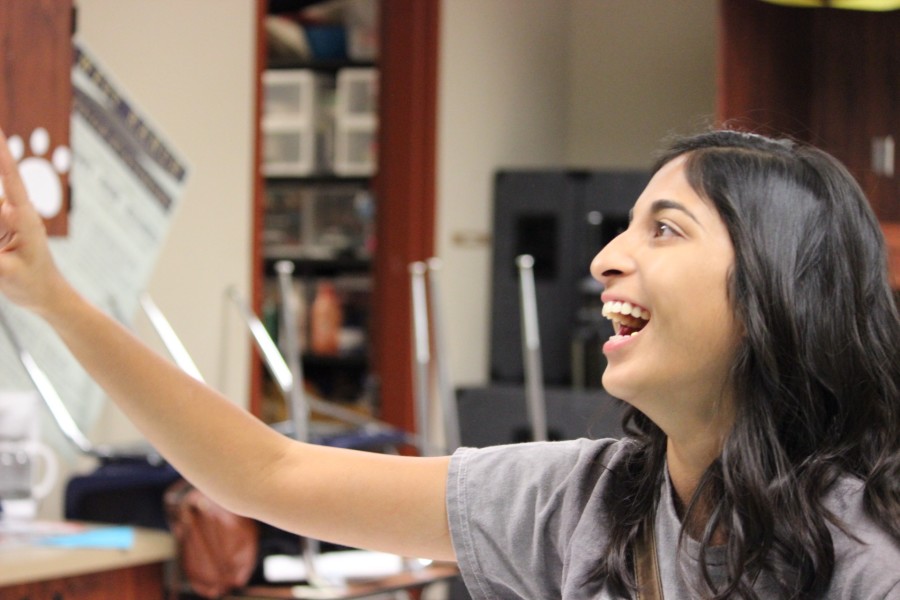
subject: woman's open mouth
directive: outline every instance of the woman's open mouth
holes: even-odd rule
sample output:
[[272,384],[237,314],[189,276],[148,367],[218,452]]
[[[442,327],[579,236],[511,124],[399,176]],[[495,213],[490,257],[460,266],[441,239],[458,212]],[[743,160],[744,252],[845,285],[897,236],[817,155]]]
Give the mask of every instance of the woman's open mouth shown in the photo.
[[643,308],[628,302],[616,301],[606,301],[602,308],[602,315],[611,320],[615,334],[609,339],[623,338],[632,336],[637,334],[648,324],[650,317],[650,312]]

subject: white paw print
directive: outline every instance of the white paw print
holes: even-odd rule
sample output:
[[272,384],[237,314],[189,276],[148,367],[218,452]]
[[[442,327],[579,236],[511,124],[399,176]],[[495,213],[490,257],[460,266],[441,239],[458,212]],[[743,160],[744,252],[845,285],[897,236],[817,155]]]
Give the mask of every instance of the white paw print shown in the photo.
[[18,136],[12,136],[7,140],[12,156],[19,164],[19,171],[29,196],[41,216],[48,219],[57,215],[62,207],[63,201],[63,193],[62,184],[59,176],[68,172],[71,165],[71,153],[67,147],[61,146],[55,148],[49,161],[45,156],[50,148],[50,136],[45,128],[37,128],[31,134],[29,141],[31,156],[24,158],[25,152],[24,141]]

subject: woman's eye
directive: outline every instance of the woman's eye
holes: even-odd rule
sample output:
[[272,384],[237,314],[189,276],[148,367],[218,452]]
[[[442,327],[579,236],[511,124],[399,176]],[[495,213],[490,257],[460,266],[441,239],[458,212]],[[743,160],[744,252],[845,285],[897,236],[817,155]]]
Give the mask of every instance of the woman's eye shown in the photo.
[[658,221],[654,222],[654,237],[660,238],[677,236],[678,234],[674,228],[666,223]]

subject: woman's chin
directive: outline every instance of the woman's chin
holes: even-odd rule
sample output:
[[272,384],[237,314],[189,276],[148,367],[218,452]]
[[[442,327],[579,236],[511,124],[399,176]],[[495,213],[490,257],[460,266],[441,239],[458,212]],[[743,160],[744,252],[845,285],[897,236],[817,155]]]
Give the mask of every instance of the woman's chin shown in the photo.
[[608,365],[601,379],[602,387],[607,393],[616,398],[631,404],[630,398],[633,396],[633,389],[623,381],[617,377],[613,368],[612,370]]

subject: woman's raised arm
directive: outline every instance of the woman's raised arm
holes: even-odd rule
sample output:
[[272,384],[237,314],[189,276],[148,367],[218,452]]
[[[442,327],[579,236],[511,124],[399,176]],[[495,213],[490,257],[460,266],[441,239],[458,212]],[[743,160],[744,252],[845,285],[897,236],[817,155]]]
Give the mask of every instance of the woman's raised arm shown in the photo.
[[0,179],[4,188],[0,205],[0,291],[12,301],[28,309],[47,321],[90,375],[179,472],[227,508],[299,534],[361,548],[382,550],[408,556],[452,560],[454,556],[449,536],[444,499],[448,458],[411,458],[335,449],[300,443],[280,435],[213,390],[200,383],[145,346],[127,330],[89,303],[66,281],[53,262],[42,221],[30,201],[4,137],[0,131]]

